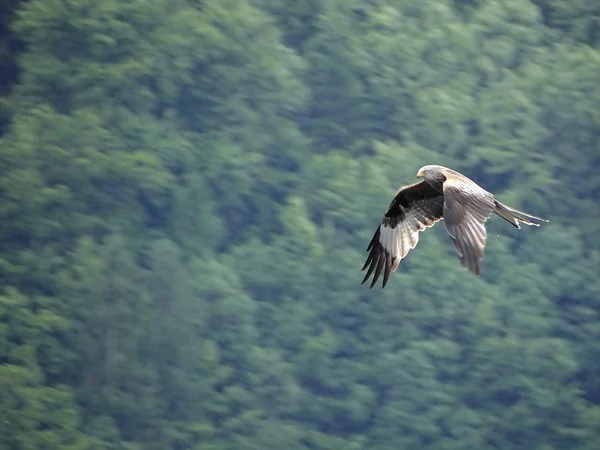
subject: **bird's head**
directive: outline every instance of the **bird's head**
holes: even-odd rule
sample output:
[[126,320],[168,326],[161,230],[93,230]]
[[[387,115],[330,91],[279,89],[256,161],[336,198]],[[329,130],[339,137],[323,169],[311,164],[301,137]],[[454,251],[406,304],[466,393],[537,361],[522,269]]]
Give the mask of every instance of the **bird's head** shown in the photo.
[[427,165],[422,167],[418,170],[416,177],[420,178],[426,178],[437,172],[441,167],[436,165]]
[[446,179],[446,175],[450,169],[437,165],[426,165],[421,168],[417,173],[417,177],[421,178],[427,182],[434,187],[439,188],[440,184],[444,183]]

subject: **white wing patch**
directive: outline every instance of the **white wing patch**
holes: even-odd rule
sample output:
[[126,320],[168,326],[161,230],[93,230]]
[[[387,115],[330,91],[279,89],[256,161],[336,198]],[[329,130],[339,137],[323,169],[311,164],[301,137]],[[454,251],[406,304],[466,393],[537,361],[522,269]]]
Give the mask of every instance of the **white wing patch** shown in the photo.
[[400,262],[410,251],[416,247],[419,241],[419,232],[434,225],[439,219],[434,221],[428,220],[424,223],[415,217],[415,213],[409,212],[403,221],[399,222],[395,227],[382,223],[380,226],[380,236],[379,241],[384,251],[390,255],[392,260],[392,271],[396,271]]
[[392,272],[397,269],[401,260],[407,255],[409,251],[415,248],[419,240],[419,228],[409,225],[409,219],[399,223],[394,229],[390,225],[380,224],[380,237],[379,241],[384,250],[389,253],[392,259]]

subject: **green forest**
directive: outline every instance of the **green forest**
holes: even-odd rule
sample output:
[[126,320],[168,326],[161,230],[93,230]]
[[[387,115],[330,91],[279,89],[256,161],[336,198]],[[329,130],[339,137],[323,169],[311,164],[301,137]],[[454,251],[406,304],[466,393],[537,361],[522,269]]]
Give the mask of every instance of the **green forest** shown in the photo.
[[[597,450],[600,439],[600,9],[596,0],[1,0],[0,5],[0,450]],[[541,227],[517,230],[496,216],[487,222],[488,242],[480,278],[462,268],[443,224],[427,230],[383,290],[361,285],[367,246],[397,188],[414,182],[419,167],[438,163],[464,173],[508,205],[551,220]]]

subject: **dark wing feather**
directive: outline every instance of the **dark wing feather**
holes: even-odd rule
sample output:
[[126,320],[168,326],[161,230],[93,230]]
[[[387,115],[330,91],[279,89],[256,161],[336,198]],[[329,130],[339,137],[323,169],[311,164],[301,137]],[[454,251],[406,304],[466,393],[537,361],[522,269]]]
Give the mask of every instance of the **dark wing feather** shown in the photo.
[[444,191],[444,206],[443,215],[446,228],[453,241],[454,246],[460,258],[461,264],[476,275],[480,275],[480,261],[483,257],[487,238],[485,223],[494,208],[494,196],[467,178],[455,173],[447,173],[443,187]]
[[382,289],[386,285],[392,271],[396,270],[402,258],[417,245],[419,238],[419,232],[433,225],[442,218],[443,210],[443,194],[435,190],[426,182],[422,181],[399,189],[389,207],[367,248],[368,256],[362,270],[368,269],[362,283],[364,284],[372,274],[371,289],[383,273]]

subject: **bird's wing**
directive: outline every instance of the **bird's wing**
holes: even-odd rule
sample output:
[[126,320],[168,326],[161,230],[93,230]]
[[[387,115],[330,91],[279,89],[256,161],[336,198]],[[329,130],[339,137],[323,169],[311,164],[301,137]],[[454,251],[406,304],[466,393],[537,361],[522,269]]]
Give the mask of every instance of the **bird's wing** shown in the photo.
[[480,275],[480,261],[483,257],[487,238],[485,223],[494,208],[494,198],[492,194],[486,191],[467,178],[448,176],[443,186],[444,196],[443,216],[447,231],[451,237],[455,248],[460,258],[461,264],[476,275]]
[[391,272],[396,270],[402,258],[417,245],[419,238],[419,232],[433,225],[442,218],[444,198],[443,194],[435,190],[426,182],[422,181],[399,189],[375,233],[367,249],[369,254],[362,270],[368,269],[362,284],[373,274],[373,278],[370,287],[374,286],[383,271],[382,289],[386,285]]

